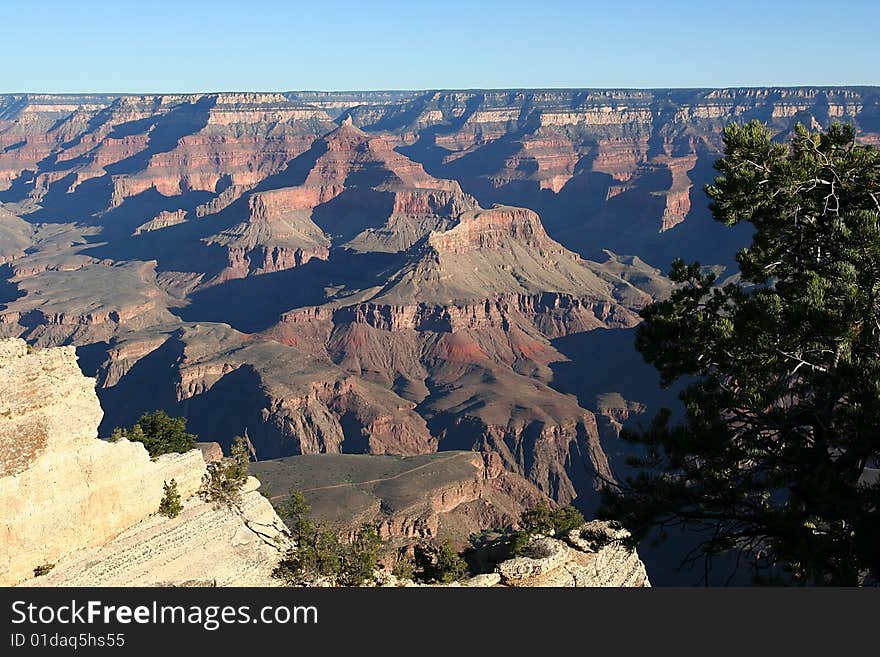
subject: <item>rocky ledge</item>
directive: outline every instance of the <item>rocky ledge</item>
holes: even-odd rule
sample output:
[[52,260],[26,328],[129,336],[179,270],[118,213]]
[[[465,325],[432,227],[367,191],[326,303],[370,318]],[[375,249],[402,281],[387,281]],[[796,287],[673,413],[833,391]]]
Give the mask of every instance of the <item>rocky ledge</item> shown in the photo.
[[[624,541],[629,535],[627,531],[604,521],[591,521],[561,537],[535,536],[522,550],[520,556],[501,562],[492,573],[480,574],[455,584],[467,587],[651,587],[646,570],[636,551],[626,546]],[[384,575],[378,580],[382,586],[416,586],[414,582],[399,579],[391,575]]]
[[[267,500],[256,491],[259,482],[251,481],[238,511],[216,508],[196,496],[207,466],[200,450],[151,458],[142,444],[123,440],[113,443],[97,439],[97,430],[102,414],[93,379],[82,376],[73,347],[34,350],[20,339],[0,341],[0,585],[149,585],[185,583],[196,576],[203,581],[229,585],[270,585],[279,545],[284,546],[286,529]],[[185,504],[184,513],[172,520],[157,514],[165,482],[174,479]],[[35,571],[51,568],[50,574],[35,578]]]
[[48,574],[26,580],[22,585],[30,587],[80,586],[278,586],[282,583],[271,574],[278,561],[279,547],[285,544],[287,531],[272,507],[257,489],[259,482],[251,477],[238,506],[241,515],[193,497],[186,501],[180,515],[173,519],[151,514],[103,545],[79,550],[60,560]]
[[[547,537],[535,537],[524,549],[521,555],[499,565],[497,572],[500,582],[508,586],[629,587],[645,587],[650,585],[646,570],[636,551],[627,547],[622,541],[629,536],[628,532],[603,521],[592,521],[570,532],[562,539]],[[601,541],[596,540],[596,536],[603,537]]]

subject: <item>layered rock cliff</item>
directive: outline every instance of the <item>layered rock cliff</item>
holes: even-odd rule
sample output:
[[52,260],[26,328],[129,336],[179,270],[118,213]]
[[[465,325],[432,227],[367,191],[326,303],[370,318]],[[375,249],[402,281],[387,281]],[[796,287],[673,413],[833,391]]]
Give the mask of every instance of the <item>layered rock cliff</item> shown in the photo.
[[354,533],[365,523],[376,525],[381,536],[394,546],[405,545],[421,540],[448,540],[458,548],[466,547],[469,536],[486,528],[511,526],[517,523],[523,511],[548,500],[535,487],[523,478],[506,470],[497,456],[454,451],[444,453],[409,457],[339,454],[305,455],[262,461],[252,466],[270,498],[280,503],[286,500],[291,490],[303,491],[316,519],[345,533]]
[[[711,223],[700,189],[711,177],[725,123],[758,118],[782,140],[798,120],[814,127],[839,119],[854,122],[862,140],[880,142],[880,92],[875,88],[715,89],[711,90],[532,90],[112,96],[0,95],[0,336],[21,336],[34,346],[73,344],[99,380],[105,432],[157,407],[188,417],[195,430],[224,444],[247,429],[261,459],[312,453],[422,454],[459,449],[481,450],[559,501],[593,504],[597,473],[609,477],[622,456],[617,434],[626,417],[596,402],[606,393],[628,391],[622,407],[652,413],[660,398],[645,386],[632,386],[632,342],[614,340],[638,323],[638,310],[671,289],[661,270],[673,255],[729,267],[744,234]],[[579,346],[603,342],[623,351],[585,359]]]
[[[678,90],[505,90],[433,91],[390,102],[385,98],[355,103],[345,115],[364,128],[392,135],[402,152],[424,164],[433,175],[453,178],[483,203],[504,203],[530,207],[543,215],[552,235],[574,250],[592,256],[600,247],[638,255],[657,265],[665,265],[672,256],[687,254],[704,262],[725,252],[705,240],[722,240],[735,251],[740,242],[711,229],[701,189],[713,176],[712,163],[720,154],[722,127],[732,121],[762,120],[783,137],[799,121],[812,128],[837,120],[855,123],[866,141],[877,140],[880,133],[880,91],[871,87],[806,87]],[[689,219],[692,225],[664,235]]]
[[[241,514],[216,509],[194,497],[206,468],[200,449],[151,459],[142,444],[124,440],[112,443],[97,439],[97,430],[102,414],[92,380],[81,375],[73,347],[34,350],[18,339],[0,341],[0,569],[0,585],[16,584],[34,578],[35,570],[48,566],[59,568],[52,578],[31,583],[132,585],[180,582],[197,577],[209,577],[227,584],[266,582],[275,563],[269,558],[279,552],[254,535],[248,524],[261,523],[269,527],[264,533],[283,542],[284,528],[269,504],[256,492],[250,494]],[[175,479],[182,499],[187,500],[185,514],[172,521],[157,515],[165,483]],[[177,555],[190,553],[189,562],[174,561]],[[202,559],[209,547],[215,559]]]

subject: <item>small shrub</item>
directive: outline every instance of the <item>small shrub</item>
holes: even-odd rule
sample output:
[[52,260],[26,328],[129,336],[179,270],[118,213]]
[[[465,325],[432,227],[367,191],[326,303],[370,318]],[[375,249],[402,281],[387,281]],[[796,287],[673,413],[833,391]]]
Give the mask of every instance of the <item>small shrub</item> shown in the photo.
[[320,577],[338,578],[342,571],[341,547],[337,536],[331,531],[319,527],[310,521],[300,524],[298,535],[295,534],[295,547],[291,549],[279,563],[273,574],[291,584],[306,584]]
[[378,563],[378,554],[381,547],[382,541],[375,526],[363,524],[357,533],[353,541],[343,546],[341,552],[341,564],[339,576],[339,582],[346,586],[359,586],[373,577]]
[[50,572],[56,565],[53,563],[47,563],[36,567],[33,571],[35,577],[43,576]]
[[554,532],[557,536],[566,534],[572,530],[576,529],[585,524],[585,519],[580,511],[570,504],[552,511],[552,520]]
[[375,526],[364,524],[351,541],[340,541],[336,533],[315,522],[311,517],[311,508],[300,491],[292,491],[286,503],[280,506],[279,513],[285,520],[290,530],[294,546],[279,563],[273,574],[291,585],[309,583],[320,577],[327,577],[344,586],[360,586],[371,578],[378,564],[378,556],[382,543]]
[[441,546],[437,561],[435,578],[438,582],[445,583],[456,581],[464,577],[468,572],[467,564],[461,556],[451,548],[447,541]]
[[231,447],[231,458],[227,470],[227,475],[234,481],[240,482],[242,486],[246,483],[249,473],[249,468],[250,458],[246,440],[240,436],[236,436]]
[[217,506],[235,507],[241,502],[241,490],[247,481],[249,473],[249,457],[246,444],[242,437],[236,436],[231,449],[231,457],[216,463],[208,464],[199,493],[204,500],[213,502]]
[[131,441],[142,443],[152,458],[168,453],[180,453],[188,451],[196,447],[197,436],[186,432],[186,418],[178,417],[171,417],[164,411],[158,410],[151,413],[145,413],[130,429],[116,427],[111,434],[110,441],[115,442],[124,437]]
[[563,534],[584,524],[585,520],[582,514],[574,507],[570,505],[551,510],[547,503],[542,501],[537,506],[522,513],[520,521],[520,529],[530,536],[535,534],[552,535],[558,535]]
[[415,563],[419,571],[418,575],[419,579],[431,583],[448,583],[456,581],[467,575],[469,571],[467,562],[454,550],[453,550],[448,541],[439,546],[423,545],[415,547]]
[[414,577],[414,565],[412,560],[408,557],[404,557],[395,563],[392,569],[392,575],[401,580],[412,580]]
[[524,530],[520,530],[511,533],[508,538],[508,542],[510,553],[513,556],[519,555],[528,544],[532,537],[532,534]]
[[520,523],[521,530],[526,532],[530,535],[537,534],[549,535],[553,532],[552,511],[546,502],[541,501],[534,508],[526,510],[521,514]]
[[166,481],[163,485],[164,494],[159,507],[159,513],[164,516],[171,518],[177,517],[183,508],[175,479],[171,479],[170,483]]
[[291,491],[288,499],[285,504],[279,508],[279,514],[288,519],[291,525],[290,529],[294,530],[297,523],[309,518],[311,512],[311,508],[304,496],[300,491]]

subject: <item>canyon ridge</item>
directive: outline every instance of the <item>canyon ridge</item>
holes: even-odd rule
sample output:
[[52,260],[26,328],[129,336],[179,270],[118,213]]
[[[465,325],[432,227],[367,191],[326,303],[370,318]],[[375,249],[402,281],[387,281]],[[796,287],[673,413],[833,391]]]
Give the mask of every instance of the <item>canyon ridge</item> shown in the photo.
[[[799,122],[814,129],[840,120],[855,125],[861,141],[880,145],[880,87],[674,90],[489,90],[485,91],[224,93],[187,95],[0,95],[0,335],[40,348],[64,346],[98,386],[100,437],[156,408],[187,418],[190,431],[228,451],[234,435],[248,435],[260,477],[275,493],[306,482],[315,490],[355,481],[350,524],[368,517],[390,537],[463,538],[480,527],[510,523],[538,499],[572,502],[588,515],[596,508],[599,481],[623,475],[626,452],[618,433],[628,422],[647,422],[659,406],[677,403],[632,347],[640,309],[670,292],[665,272],[674,256],[699,261],[726,276],[736,276],[734,254],[750,235],[712,222],[702,189],[712,178],[725,124],[760,119],[784,140]],[[316,497],[319,507],[338,516],[338,499]],[[406,474],[421,466],[431,477]],[[398,476],[395,486],[375,483]]]

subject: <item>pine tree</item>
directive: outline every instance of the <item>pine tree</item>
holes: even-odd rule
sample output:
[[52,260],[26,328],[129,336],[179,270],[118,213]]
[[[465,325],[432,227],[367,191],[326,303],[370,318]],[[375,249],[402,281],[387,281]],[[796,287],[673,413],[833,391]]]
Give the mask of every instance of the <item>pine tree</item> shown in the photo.
[[675,425],[666,409],[645,430],[624,433],[645,452],[632,462],[641,470],[620,486],[609,483],[603,513],[622,522],[633,534],[633,542],[653,531],[683,526],[703,537],[691,557],[706,560],[734,550],[758,572],[767,569],[800,583],[854,585],[869,572],[880,574],[880,486],[864,482],[865,468],[880,461],[880,150],[857,143],[851,126],[834,125],[826,133],[812,133],[799,125],[790,144],[776,143],[762,124],[729,125],[724,134],[724,155],[715,166],[720,175],[707,189],[715,219],[730,225],[748,221],[755,228],[752,244],[737,255],[742,279],[722,287],[696,263],[675,262],[670,275],[677,287],[669,299],[645,307],[635,343],[646,360],[657,368],[664,385],[684,378],[685,421]]
[[132,427],[127,429],[119,427],[114,428],[109,438],[110,442],[116,442],[123,438],[136,442],[141,442],[152,458],[168,453],[181,453],[196,448],[197,436],[186,431],[187,418],[177,417],[171,417],[164,411],[158,410],[153,412],[143,414]]
[[438,554],[434,578],[441,583],[448,583],[462,579],[468,574],[468,566],[465,560],[454,550],[453,550],[448,542],[444,542],[441,546]]
[[368,524],[363,524],[358,531],[353,541],[346,545],[342,553],[342,560],[340,576],[340,583],[347,586],[358,586],[371,579],[378,565],[378,553],[382,545],[382,541],[375,526]]
[[170,481],[163,484],[163,497],[160,503],[159,510],[160,514],[169,518],[173,518],[177,517],[183,508],[177,485],[175,478]]
[[468,574],[468,564],[451,546],[447,540],[438,546],[429,544],[416,545],[414,549],[414,559],[418,572],[419,579],[429,582],[438,583],[450,583],[463,578]]
[[360,586],[370,579],[378,566],[378,555],[383,543],[375,527],[368,524],[362,525],[352,541],[341,541],[336,533],[314,521],[311,516],[311,508],[301,491],[292,491],[286,503],[280,507],[279,514],[283,516],[290,531],[294,546],[281,561],[273,574],[289,583],[294,584],[310,583],[320,577],[326,577],[343,586]]
[[213,502],[217,506],[237,507],[241,500],[241,490],[246,483],[249,475],[249,458],[246,445],[242,437],[236,435],[231,450],[231,457],[216,463],[208,464],[206,473],[203,478],[200,493],[203,499]]

